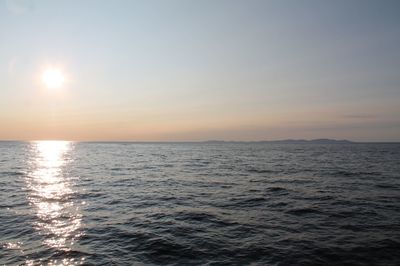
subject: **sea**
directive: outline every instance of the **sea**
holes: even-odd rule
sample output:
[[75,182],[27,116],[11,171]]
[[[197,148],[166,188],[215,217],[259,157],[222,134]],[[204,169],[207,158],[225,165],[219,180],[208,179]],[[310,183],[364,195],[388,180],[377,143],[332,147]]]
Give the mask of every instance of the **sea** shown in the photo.
[[400,265],[400,143],[345,143],[341,144],[289,143],[160,143],[36,141],[32,142],[0,142],[0,265]]

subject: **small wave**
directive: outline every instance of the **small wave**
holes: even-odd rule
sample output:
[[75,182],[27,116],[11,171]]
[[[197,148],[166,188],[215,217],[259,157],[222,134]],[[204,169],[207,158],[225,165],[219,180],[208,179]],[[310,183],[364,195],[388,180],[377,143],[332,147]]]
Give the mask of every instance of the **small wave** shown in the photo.
[[261,174],[270,173],[276,173],[276,171],[267,169],[260,169],[254,168],[250,168],[245,170],[248,171],[246,172],[253,173]]
[[305,207],[307,208],[297,208],[291,209],[287,211],[286,212],[286,213],[294,215],[299,216],[310,214],[319,214],[323,213],[319,210],[315,208],[309,208]]
[[224,226],[235,225],[236,223],[222,219],[215,215],[209,213],[201,212],[185,211],[181,211],[183,212],[179,212],[175,213],[174,218],[179,221],[194,222],[208,223],[212,224],[216,226]]
[[25,175],[25,173],[20,171],[3,171],[5,172],[0,172],[0,176],[21,176]]
[[269,193],[270,192],[281,194],[285,194],[285,195],[289,193],[290,191],[291,190],[281,187],[269,187],[266,189]]
[[169,263],[175,261],[178,256],[181,260],[194,259],[205,255],[201,250],[192,248],[192,246],[188,245],[184,245],[173,240],[163,237],[154,237],[149,239],[148,239],[139,246],[133,250],[137,252],[146,252],[147,258],[157,263]]
[[393,184],[386,183],[382,183],[380,184],[376,184],[375,186],[379,188],[390,189],[396,189],[396,190],[400,189],[400,187]]
[[336,177],[351,177],[368,176],[380,176],[381,174],[377,172],[359,171],[352,171],[341,170],[337,171],[331,171],[327,173],[328,175]]
[[225,204],[222,206],[229,207],[239,208],[244,207],[251,207],[264,206],[267,200],[267,198],[265,197],[255,197],[251,198],[232,198],[228,201],[230,202]]

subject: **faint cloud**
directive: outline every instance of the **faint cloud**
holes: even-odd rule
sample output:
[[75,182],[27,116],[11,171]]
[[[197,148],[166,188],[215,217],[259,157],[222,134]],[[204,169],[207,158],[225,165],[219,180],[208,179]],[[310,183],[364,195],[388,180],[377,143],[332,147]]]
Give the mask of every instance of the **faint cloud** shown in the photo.
[[6,6],[9,11],[14,14],[19,15],[24,14],[28,12],[33,10],[34,6],[33,0],[6,0]]
[[15,70],[17,65],[18,59],[17,57],[14,57],[9,61],[8,66],[8,72],[11,76],[13,74]]
[[346,114],[348,115],[343,115],[342,117],[350,119],[369,119],[377,117],[375,115],[367,114]]

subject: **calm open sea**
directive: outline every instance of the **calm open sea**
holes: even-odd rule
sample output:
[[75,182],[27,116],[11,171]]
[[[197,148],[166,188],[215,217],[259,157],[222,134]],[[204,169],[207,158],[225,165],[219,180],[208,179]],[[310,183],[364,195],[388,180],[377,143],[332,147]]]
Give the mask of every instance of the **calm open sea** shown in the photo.
[[0,265],[77,265],[249,265],[400,265],[400,144],[239,144],[198,143],[172,144],[37,142],[0,142]]

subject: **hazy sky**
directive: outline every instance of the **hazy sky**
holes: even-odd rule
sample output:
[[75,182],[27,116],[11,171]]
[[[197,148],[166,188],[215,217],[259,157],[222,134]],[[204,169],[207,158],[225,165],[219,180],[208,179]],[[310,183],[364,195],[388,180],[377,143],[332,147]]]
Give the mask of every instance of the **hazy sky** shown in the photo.
[[[253,0],[229,1],[212,0],[108,1],[0,1],[0,139],[139,140],[199,140],[214,139],[237,140],[263,140],[291,138],[333,138],[369,141],[400,141],[400,1],[300,0],[257,1]],[[58,68],[64,73],[66,81],[60,89],[48,90],[41,80],[41,75],[49,67]]]

